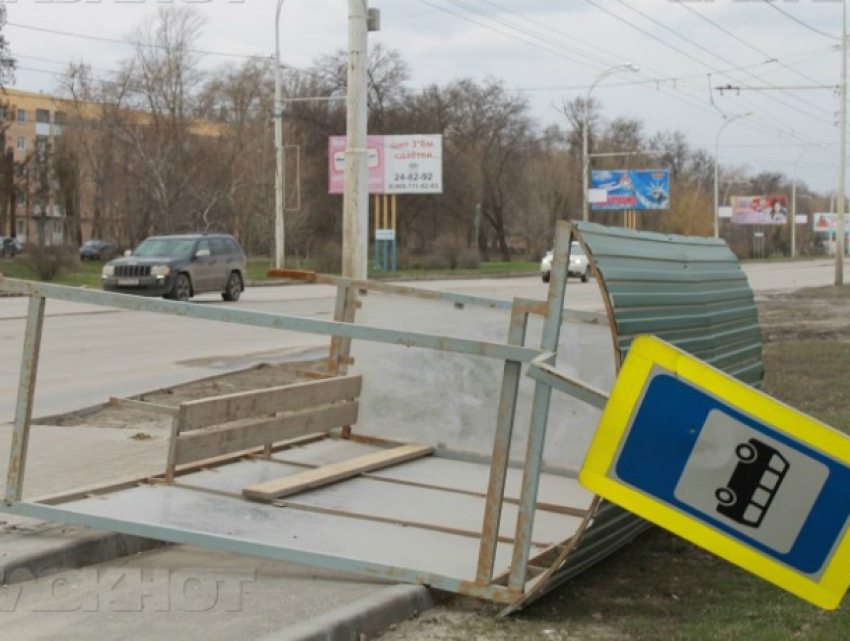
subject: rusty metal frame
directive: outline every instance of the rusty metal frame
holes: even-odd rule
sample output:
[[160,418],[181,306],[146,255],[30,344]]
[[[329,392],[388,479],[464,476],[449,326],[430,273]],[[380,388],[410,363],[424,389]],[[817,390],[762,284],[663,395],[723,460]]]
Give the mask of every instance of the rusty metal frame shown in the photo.
[[[570,247],[574,232],[571,225],[562,221],[558,227],[548,295],[545,301],[518,299],[511,302],[414,288],[405,286],[312,275],[298,275],[304,280],[337,286],[334,322],[239,309],[205,306],[45,284],[0,279],[0,291],[30,296],[19,392],[5,500],[0,509],[17,514],[184,543],[314,565],[320,567],[427,585],[508,604],[521,602],[528,587],[540,581],[539,570],[529,582],[529,570],[538,559],[531,559],[532,533],[541,474],[546,470],[543,458],[551,393],[554,388],[598,408],[605,395],[553,369],[561,326],[564,319],[598,322],[600,315],[585,312],[569,313],[564,310]],[[21,500],[46,298],[147,312],[330,336],[329,372],[343,376],[351,363],[350,350],[352,339],[490,358],[505,361],[497,422],[491,458],[479,457],[491,466],[475,579],[467,581],[370,563],[239,540],[226,536],[80,514],[61,508],[63,503],[80,494],[50,498],[50,502]],[[434,301],[511,311],[508,339],[504,344],[365,326],[354,324],[359,295],[369,291]],[[499,525],[505,498],[505,481],[508,468],[518,465],[509,459],[520,379],[524,365],[535,386],[525,459],[519,464],[523,472],[518,510],[510,575],[493,576]],[[525,347],[527,323],[530,314],[545,318],[540,348]],[[559,559],[570,546],[569,537],[548,551]],[[240,452],[215,464],[236,461],[245,454]],[[464,458],[463,452],[442,452],[437,455]],[[592,513],[586,516],[580,528],[586,528]],[[279,276],[295,276],[294,272],[280,272]],[[151,479],[138,479],[136,483],[148,483]]]

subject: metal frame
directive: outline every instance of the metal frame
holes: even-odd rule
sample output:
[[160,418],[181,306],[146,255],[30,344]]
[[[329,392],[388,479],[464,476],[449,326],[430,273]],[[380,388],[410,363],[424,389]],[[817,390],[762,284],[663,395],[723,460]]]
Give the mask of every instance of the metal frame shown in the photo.
[[[27,516],[288,561],[393,580],[417,583],[490,600],[516,608],[598,560],[645,527],[645,522],[622,519],[597,497],[587,510],[576,510],[582,523],[572,535],[532,558],[532,534],[542,473],[570,476],[569,471],[549,467],[542,463],[552,389],[599,409],[606,404],[607,394],[560,372],[554,367],[560,331],[564,320],[598,323],[606,317],[610,326],[618,368],[621,352],[612,300],[597,264],[591,261],[608,315],[564,310],[570,247],[574,237],[584,244],[587,255],[594,256],[581,237],[586,225],[561,222],[558,227],[548,294],[545,301],[516,299],[512,302],[383,283],[280,270],[272,275],[337,286],[333,322],[239,309],[197,305],[0,278],[0,291],[30,296],[16,415],[5,498],[0,510]],[[351,362],[351,340],[362,340],[494,359],[505,361],[491,457],[437,448],[435,456],[489,464],[489,478],[474,577],[467,580],[279,546],[252,542],[230,536],[82,514],[62,506],[81,497],[80,492],[48,499],[21,501],[45,304],[47,298],[146,312],[331,336],[328,369],[330,375],[345,375]],[[461,308],[468,306],[510,311],[510,323],[505,344],[353,324],[361,297],[371,292],[445,303]],[[524,367],[535,386],[524,460],[510,460],[520,378]],[[494,577],[496,546],[501,540],[499,528],[505,503],[518,505],[510,570]],[[529,315],[544,317],[540,348],[525,347]],[[510,468],[523,470],[519,500],[505,498],[506,477]],[[159,483],[162,479],[138,479],[104,488],[85,490],[97,493],[119,492],[138,484]],[[256,453],[242,452],[203,463],[205,467],[227,465],[247,456],[262,455],[262,447]],[[357,435],[345,427],[341,437],[364,443],[388,445],[389,441]],[[604,552],[588,555],[583,543],[594,530]],[[176,469],[178,477],[199,466]],[[616,535],[606,534],[609,526]]]

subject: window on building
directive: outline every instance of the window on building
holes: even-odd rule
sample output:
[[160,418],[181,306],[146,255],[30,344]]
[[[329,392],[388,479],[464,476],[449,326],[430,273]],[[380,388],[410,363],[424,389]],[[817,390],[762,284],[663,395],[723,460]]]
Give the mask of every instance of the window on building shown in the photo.
[[18,109],[17,114],[17,120],[20,122],[26,122],[27,120],[27,114],[26,110],[20,109]]
[[36,136],[36,147],[39,153],[42,154],[46,153],[48,148],[49,140],[47,136]]
[[8,120],[9,113],[8,112],[8,108],[7,106],[3,106],[1,107],[0,108],[0,118],[4,121]]
[[60,125],[66,124],[67,120],[67,113],[60,111],[55,111],[54,114],[54,123]]
[[16,201],[18,204],[25,205],[27,204],[27,192],[23,190],[18,190],[16,196]]
[[17,139],[17,149],[21,151],[22,151],[26,150],[26,140],[24,136],[19,136]]
[[25,177],[26,175],[26,167],[24,163],[16,163],[16,172],[19,177]]
[[26,220],[17,219],[16,222],[16,233],[19,238],[23,240],[26,238]]
[[36,122],[41,123],[50,123],[50,111],[43,109],[36,109]]

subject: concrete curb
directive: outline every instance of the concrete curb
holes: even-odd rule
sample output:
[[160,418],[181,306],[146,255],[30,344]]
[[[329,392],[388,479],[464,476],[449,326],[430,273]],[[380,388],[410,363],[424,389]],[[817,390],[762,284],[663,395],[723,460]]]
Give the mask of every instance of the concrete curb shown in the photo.
[[386,631],[390,626],[435,606],[434,594],[427,587],[415,585],[398,585],[392,586],[342,608],[294,626],[284,631],[266,636],[262,641],[358,641],[362,638],[372,638]]
[[[2,542],[3,556],[0,560],[0,585],[10,585],[69,570],[106,562],[132,555],[169,544],[159,541],[128,535],[96,531],[79,528],[56,527],[40,529],[15,538],[11,541]],[[55,539],[45,538],[55,533],[59,538]]]

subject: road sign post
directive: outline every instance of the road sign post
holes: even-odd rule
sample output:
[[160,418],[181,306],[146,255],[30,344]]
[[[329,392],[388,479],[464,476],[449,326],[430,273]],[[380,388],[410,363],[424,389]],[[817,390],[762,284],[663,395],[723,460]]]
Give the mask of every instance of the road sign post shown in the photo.
[[580,475],[581,484],[596,493],[822,608],[836,609],[850,583],[850,538],[847,530],[850,519],[850,442],[849,437],[779,402],[658,339],[643,336],[635,340],[613,390]]

